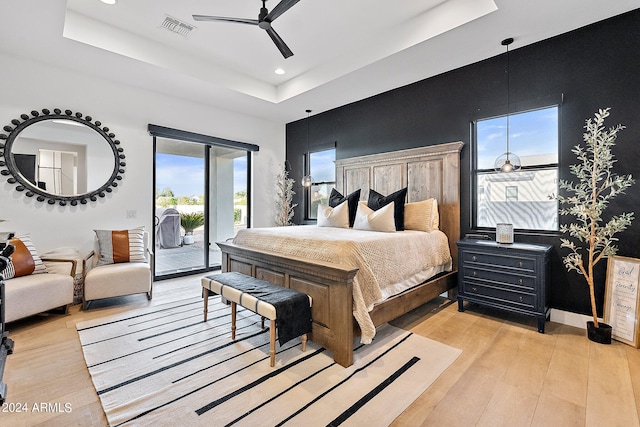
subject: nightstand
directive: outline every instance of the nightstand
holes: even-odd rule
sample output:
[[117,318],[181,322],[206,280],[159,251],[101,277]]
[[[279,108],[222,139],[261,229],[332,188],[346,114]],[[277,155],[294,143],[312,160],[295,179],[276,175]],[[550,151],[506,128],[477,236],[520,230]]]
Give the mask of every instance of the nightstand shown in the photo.
[[458,310],[464,312],[464,300],[508,311],[536,317],[538,321],[538,331],[544,334],[545,322],[550,314],[549,300],[550,254],[553,247],[548,245],[517,243],[509,244],[500,244],[494,241],[486,240],[465,239],[457,242],[459,259],[458,284]]

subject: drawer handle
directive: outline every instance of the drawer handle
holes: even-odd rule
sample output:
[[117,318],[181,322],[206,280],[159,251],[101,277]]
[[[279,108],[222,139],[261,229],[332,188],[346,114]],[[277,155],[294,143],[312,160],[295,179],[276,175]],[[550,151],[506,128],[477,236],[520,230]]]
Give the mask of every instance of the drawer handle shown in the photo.
[[519,263],[519,267],[523,268],[521,267],[523,267],[523,263],[521,260]]
[[519,280],[520,285],[521,284],[523,284],[523,280],[521,277]]
[[477,260],[477,258],[474,254],[474,256],[472,256],[472,260],[475,261]]
[[472,274],[474,277],[477,275],[476,271],[473,271]]
[[519,299],[520,302],[523,302],[524,300],[522,296],[520,296]]
[[473,292],[477,292],[477,288],[476,287],[472,287],[471,289]]

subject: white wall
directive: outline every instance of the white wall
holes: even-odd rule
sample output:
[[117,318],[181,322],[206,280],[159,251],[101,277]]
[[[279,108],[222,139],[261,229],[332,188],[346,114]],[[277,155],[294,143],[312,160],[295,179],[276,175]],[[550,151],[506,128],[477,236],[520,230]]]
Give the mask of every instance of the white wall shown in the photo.
[[[149,123],[260,145],[260,151],[255,153],[253,161],[254,173],[253,196],[254,209],[253,226],[259,227],[274,225],[273,190],[269,180],[254,178],[274,176],[278,166],[284,162],[285,130],[284,125],[206,106],[185,100],[80,74],[33,61],[0,53],[0,130],[13,119],[33,110],[60,108],[88,115],[108,126],[121,142],[127,162],[124,178],[114,192],[99,200],[85,205],[63,207],[39,202],[16,191],[4,176],[0,177],[0,219],[10,220],[0,224],[0,231],[15,231],[19,233],[30,233],[39,253],[62,247],[72,247],[85,252],[92,247],[94,228],[121,229],[142,225],[152,231],[153,219],[153,185],[152,181],[153,165],[152,137],[146,132]],[[136,218],[127,218],[127,211],[136,211]]]

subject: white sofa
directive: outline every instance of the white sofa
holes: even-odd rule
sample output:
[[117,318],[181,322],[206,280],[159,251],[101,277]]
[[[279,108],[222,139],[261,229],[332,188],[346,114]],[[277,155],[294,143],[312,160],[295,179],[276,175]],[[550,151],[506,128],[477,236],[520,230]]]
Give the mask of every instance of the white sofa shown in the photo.
[[[64,263],[69,266],[69,274],[53,272],[16,277],[5,281],[5,322],[9,322],[60,307],[65,314],[73,302],[74,290],[74,281],[76,266],[76,260],[65,260],[49,259],[42,257],[43,261],[48,267],[50,263]],[[56,267],[55,271],[61,270]]]

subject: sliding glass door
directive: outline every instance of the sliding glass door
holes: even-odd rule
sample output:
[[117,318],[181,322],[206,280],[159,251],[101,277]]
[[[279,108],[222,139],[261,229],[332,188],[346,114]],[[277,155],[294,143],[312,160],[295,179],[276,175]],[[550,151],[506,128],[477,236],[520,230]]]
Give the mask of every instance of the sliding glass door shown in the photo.
[[215,242],[224,241],[235,236],[238,229],[248,227],[249,220],[248,175],[250,154],[246,151],[230,148],[211,146],[209,157],[210,163],[209,186],[209,239],[211,243],[210,258],[210,266],[219,268],[221,261],[221,253]]
[[206,156],[207,146],[195,143],[156,138],[155,170],[155,215],[156,231],[155,264],[156,276],[171,275],[178,273],[204,269],[208,243],[205,224],[206,212]]
[[186,275],[220,268],[221,253],[215,242],[232,238],[239,228],[248,228],[250,219],[250,181],[251,151],[240,148],[163,137],[154,135],[154,156],[155,269],[154,276],[156,280]]

